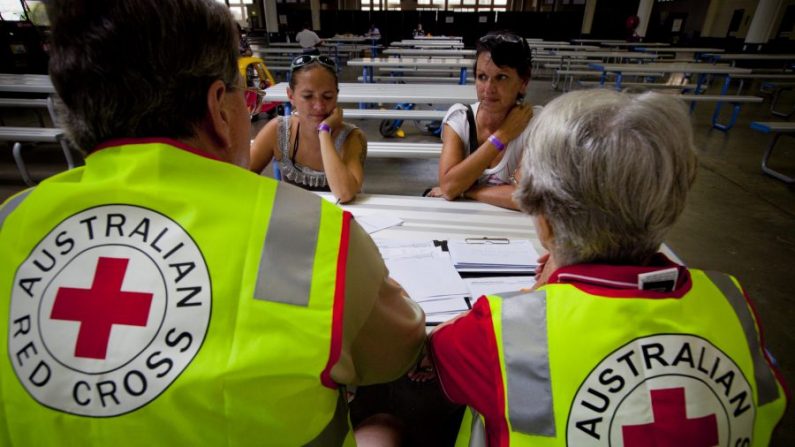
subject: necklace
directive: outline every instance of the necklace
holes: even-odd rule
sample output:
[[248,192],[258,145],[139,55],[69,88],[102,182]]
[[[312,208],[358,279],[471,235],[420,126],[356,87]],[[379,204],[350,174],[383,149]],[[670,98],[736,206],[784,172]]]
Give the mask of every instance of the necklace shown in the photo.
[[295,160],[298,150],[299,146],[300,128],[300,123],[298,123],[296,127],[296,135],[295,137],[293,149],[293,153],[291,159],[292,164],[295,165]]

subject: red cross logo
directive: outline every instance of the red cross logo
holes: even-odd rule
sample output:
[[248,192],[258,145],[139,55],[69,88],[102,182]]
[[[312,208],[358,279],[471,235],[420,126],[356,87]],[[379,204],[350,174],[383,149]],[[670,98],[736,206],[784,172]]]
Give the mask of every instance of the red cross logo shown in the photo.
[[622,427],[624,447],[636,447],[645,446],[651,443],[657,446],[682,447],[710,447],[718,445],[718,437],[717,420],[715,414],[692,419],[687,418],[686,411],[685,388],[680,388],[651,390],[651,399],[654,422],[646,424]]
[[75,357],[105,359],[111,331],[114,324],[146,326],[153,294],[138,292],[129,292],[121,290],[129,259],[99,257],[91,289],[61,287],[57,292],[50,318],[58,320],[79,321],[80,325],[75,350]]

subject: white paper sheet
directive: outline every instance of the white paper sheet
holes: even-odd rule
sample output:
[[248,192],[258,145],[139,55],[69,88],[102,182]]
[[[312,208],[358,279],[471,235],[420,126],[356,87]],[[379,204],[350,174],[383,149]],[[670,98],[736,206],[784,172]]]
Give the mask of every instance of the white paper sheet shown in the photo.
[[466,285],[455,270],[449,257],[427,257],[425,258],[404,258],[385,260],[391,277],[398,281],[412,298],[416,300],[435,296],[468,295],[469,291]]
[[427,315],[443,313],[458,313],[466,311],[469,309],[464,298],[462,297],[458,297],[456,298],[448,298],[422,302],[420,305]]
[[384,260],[390,260],[404,258],[411,258],[416,259],[430,257],[449,257],[449,254],[444,253],[441,248],[437,246],[430,240],[417,241],[395,240],[380,240],[376,239],[375,242]]
[[467,285],[470,291],[473,303],[482,295],[506,293],[519,291],[523,289],[530,289],[535,283],[535,276],[512,276],[510,277],[465,278],[464,281]]
[[403,221],[402,219],[392,216],[388,216],[372,214],[372,215],[355,216],[355,219],[369,235],[378,231],[396,226],[402,225]]

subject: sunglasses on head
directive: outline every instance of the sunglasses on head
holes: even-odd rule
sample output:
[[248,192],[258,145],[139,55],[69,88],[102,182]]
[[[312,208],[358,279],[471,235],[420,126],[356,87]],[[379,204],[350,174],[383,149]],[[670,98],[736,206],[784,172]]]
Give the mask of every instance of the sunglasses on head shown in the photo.
[[479,39],[483,43],[491,41],[502,41],[512,43],[522,43],[524,39],[514,34],[504,33],[499,34],[488,34],[484,36]]
[[334,60],[324,55],[302,55],[295,58],[292,62],[290,67],[291,71],[295,71],[297,69],[310,64],[316,62],[326,67],[336,71],[336,64]]

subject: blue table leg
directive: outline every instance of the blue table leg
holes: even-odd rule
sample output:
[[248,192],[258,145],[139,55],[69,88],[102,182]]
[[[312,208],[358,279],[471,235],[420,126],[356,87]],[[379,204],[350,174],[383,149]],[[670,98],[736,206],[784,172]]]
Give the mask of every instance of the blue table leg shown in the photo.
[[460,75],[459,84],[461,85],[465,85],[467,82],[467,71],[466,67],[461,67],[460,71]]
[[[367,66],[363,66],[362,71],[362,82],[365,83],[369,83],[368,79],[369,75],[368,72],[368,68]],[[365,109],[366,107],[365,103],[361,102],[359,102],[359,109]]]
[[621,91],[622,80],[623,76],[621,72],[617,72],[616,75],[615,88],[617,91]]
[[715,110],[712,116],[712,127],[721,131],[726,132],[731,129],[736,122],[738,116],[740,111],[741,105],[740,103],[733,103],[733,109],[732,114],[729,120],[726,124],[719,123],[718,120],[722,103],[723,102],[717,102]]
[[[720,111],[722,107],[722,102],[717,102],[714,110],[712,119],[713,125],[717,129],[725,131],[729,129],[733,125],[736,120],[736,117],[739,112],[740,104],[736,102],[734,105],[735,109],[733,112],[732,117],[727,127],[723,125],[717,123],[717,118],[719,117]],[[720,94],[721,96],[726,95],[729,88],[731,78],[728,74],[725,78]],[[697,88],[697,92],[699,91]]]

